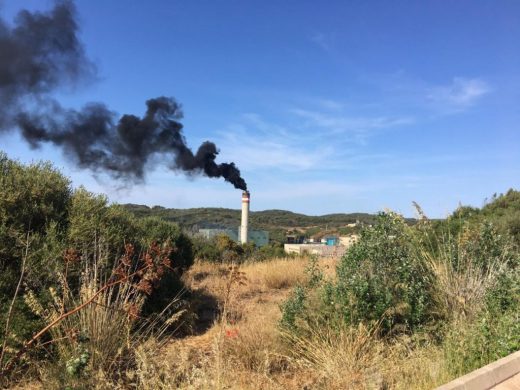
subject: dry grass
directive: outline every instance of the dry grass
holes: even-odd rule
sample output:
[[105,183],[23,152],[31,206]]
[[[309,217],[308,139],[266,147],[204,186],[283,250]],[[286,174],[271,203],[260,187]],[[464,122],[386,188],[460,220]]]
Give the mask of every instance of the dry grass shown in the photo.
[[[431,389],[451,379],[445,366],[441,348],[425,341],[419,345],[404,336],[390,344],[378,337],[375,330],[362,326],[333,331],[325,327],[309,329],[305,336],[298,337],[280,332],[278,325],[281,315],[279,306],[287,297],[295,285],[305,281],[308,259],[275,259],[267,262],[242,264],[239,269],[241,280],[231,283],[229,266],[201,263],[196,264],[186,278],[192,288],[211,292],[226,306],[227,318],[221,317],[205,334],[175,341],[167,347],[168,354],[176,363],[174,369],[177,387],[188,389],[348,389],[384,388],[401,389]],[[317,264],[326,277],[334,277],[335,261],[322,259]]]
[[[373,331],[364,327],[345,329],[339,332],[311,330],[305,339],[281,333],[278,325],[281,315],[279,306],[287,297],[293,287],[306,281],[308,259],[276,259],[260,263],[247,263],[240,266],[241,281],[230,284],[230,272],[227,266],[202,263],[196,264],[186,279],[192,286],[212,293],[224,302],[226,312],[240,315],[221,317],[205,335],[187,338],[168,347],[172,355],[190,357],[182,365],[184,382],[176,384],[181,388],[283,389],[294,388],[315,388],[332,389],[378,387],[385,381],[381,369],[384,365],[384,344],[375,336]],[[333,277],[335,262],[328,259],[319,261],[318,265],[326,277]]]
[[[115,388],[135,378],[120,378],[132,373],[128,368],[138,364],[137,373],[142,373],[138,354],[153,347],[158,351],[162,337],[166,330],[177,321],[182,313],[177,312],[168,318],[165,314],[170,305],[163,312],[149,316],[145,319],[140,317],[149,285],[155,276],[160,274],[154,266],[154,255],[163,256],[165,252],[158,248],[156,254],[143,253],[139,255],[139,261],[146,259],[145,265],[136,264],[132,267],[131,262],[134,254],[133,247],[127,246],[125,255],[116,263],[111,274],[102,273],[97,261],[90,265],[86,262],[80,276],[77,290],[70,288],[65,274],[60,275],[61,284],[59,292],[52,288],[49,291],[52,300],[51,304],[42,305],[31,291],[26,294],[25,300],[29,307],[46,322],[51,341],[44,343],[55,348],[57,358],[40,367],[40,377],[46,388],[62,388],[67,385],[72,388],[83,386],[90,388]],[[154,274],[149,274],[146,270],[153,270]],[[179,299],[174,299],[169,305],[173,304]],[[142,379],[136,375],[136,380]]]
[[[263,292],[275,289],[285,289],[290,288],[302,283],[306,280],[306,275],[305,270],[308,263],[308,258],[289,258],[287,259],[273,259],[260,262],[250,262],[240,265],[240,271],[245,277],[245,284],[241,286],[235,286],[234,289],[246,293],[254,293]],[[214,295],[219,299],[223,299],[223,295],[227,281],[226,277],[229,273],[230,269],[229,265],[209,263],[210,262],[197,262],[184,276],[185,283],[195,289],[202,289]]]
[[408,390],[408,389],[427,390],[435,388],[454,379],[450,373],[444,359],[442,348],[424,339],[419,348],[417,343],[412,341],[408,336],[402,336],[390,345],[386,344],[385,357],[383,364],[385,372],[385,382],[388,388]]
[[278,331],[278,322],[281,315],[279,306],[296,284],[304,282],[306,277],[305,269],[307,265],[307,259],[274,259],[260,263],[246,263],[235,269],[229,266],[204,263],[196,263],[185,277],[185,281],[193,290],[201,290],[216,297],[221,305],[221,316],[204,335],[190,337],[173,343],[167,348],[170,354],[185,357],[185,361],[178,366],[183,372],[183,382],[176,385],[182,388],[284,389],[294,373],[290,372],[287,348]]
[[[440,317],[452,320],[471,317],[478,313],[484,303],[484,297],[487,291],[495,284],[497,279],[507,266],[508,258],[511,254],[512,248],[508,246],[501,248],[501,254],[497,257],[488,256],[485,267],[479,262],[477,256],[469,249],[469,244],[479,240],[477,232],[464,229],[455,236],[448,231],[429,237],[430,245],[428,249],[418,245],[418,257],[422,259],[435,278],[435,288],[433,296],[435,302],[437,313]],[[431,249],[437,246],[437,250]]]
[[[446,382],[450,379],[444,366],[441,348],[425,341],[420,348],[405,336],[390,344],[377,336],[376,330],[361,326],[332,331],[330,327],[309,328],[304,336],[281,333],[278,325],[281,315],[279,306],[287,297],[294,286],[305,281],[306,275],[307,259],[275,259],[267,262],[243,264],[239,267],[219,264],[197,263],[184,277],[186,283],[192,289],[215,297],[220,305],[220,317],[204,333],[170,341],[165,346],[153,338],[144,340],[134,347],[135,365],[124,373],[128,381],[138,384],[144,390],[177,388],[182,389],[379,389],[387,388],[408,389],[429,389]],[[99,388],[120,388],[118,384],[99,371],[95,379]],[[326,276],[333,277],[334,265],[330,260],[319,260],[318,265]]]
[[307,265],[307,259],[303,258],[295,259],[276,259],[260,262],[253,262],[244,264],[241,269],[252,283],[256,283],[262,288],[266,290],[271,289],[281,289],[293,287],[298,284],[302,284],[306,279],[305,269]]
[[384,344],[376,337],[376,329],[370,329],[362,325],[334,331],[327,327],[309,329],[305,336],[299,337],[292,334],[284,334],[284,338],[288,340],[291,346],[291,354],[294,358],[297,365],[302,369],[311,369],[314,379],[314,386],[321,388],[336,389],[381,388],[384,380],[383,369],[383,356]]

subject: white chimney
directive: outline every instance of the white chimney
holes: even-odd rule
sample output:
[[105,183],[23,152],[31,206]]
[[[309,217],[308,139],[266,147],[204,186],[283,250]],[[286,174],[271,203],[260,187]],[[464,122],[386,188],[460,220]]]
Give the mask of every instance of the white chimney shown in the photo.
[[243,244],[247,243],[248,239],[248,219],[250,200],[250,194],[247,190],[242,193],[242,212],[241,216],[240,237],[240,243]]

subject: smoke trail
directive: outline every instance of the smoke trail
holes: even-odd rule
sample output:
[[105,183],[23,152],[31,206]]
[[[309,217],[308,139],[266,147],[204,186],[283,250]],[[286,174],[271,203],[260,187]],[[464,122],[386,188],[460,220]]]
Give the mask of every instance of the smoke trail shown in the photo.
[[209,177],[222,177],[239,189],[246,190],[247,186],[234,163],[215,163],[219,150],[213,142],[205,141],[194,154],[187,145],[182,130],[182,111],[180,106],[173,98],[161,97],[146,100],[146,113],[140,118],[134,115],[123,115],[120,119],[102,103],[90,103],[80,110],[65,109],[48,95],[54,90],[93,76],[96,69],[86,56],[83,47],[77,37],[77,26],[74,7],[69,0],[57,4],[48,14],[20,11],[12,29],[0,18],[0,131],[19,130],[26,141],[34,148],[44,143],[51,143],[61,148],[66,155],[80,167],[89,169],[95,172],[105,172],[115,178],[132,182],[142,181],[156,156],[163,156],[170,169],[192,175],[205,175]]

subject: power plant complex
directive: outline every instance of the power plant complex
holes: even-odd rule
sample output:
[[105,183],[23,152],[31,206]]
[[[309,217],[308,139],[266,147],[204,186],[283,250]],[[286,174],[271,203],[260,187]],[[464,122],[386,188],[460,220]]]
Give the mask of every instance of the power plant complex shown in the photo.
[[259,247],[266,246],[269,242],[269,232],[262,230],[253,230],[249,229],[250,194],[249,191],[243,191],[242,195],[241,214],[241,220],[239,228],[209,228],[199,229],[199,234],[208,239],[215,237],[215,236],[224,234],[241,244],[252,243]]

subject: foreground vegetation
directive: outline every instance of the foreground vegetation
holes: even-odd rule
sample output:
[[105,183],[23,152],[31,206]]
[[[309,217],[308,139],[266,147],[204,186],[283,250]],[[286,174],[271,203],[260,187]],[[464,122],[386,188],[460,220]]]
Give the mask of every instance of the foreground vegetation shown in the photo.
[[482,209],[460,208],[444,221],[429,221],[418,207],[419,221],[412,225],[395,213],[383,213],[361,232],[360,238],[341,259],[294,258],[268,257],[270,252],[260,252],[218,236],[212,243],[200,242],[184,233],[177,225],[154,216],[138,218],[120,206],[108,204],[106,198],[80,188],[73,191],[67,178],[47,164],[22,165],[0,154],[0,385],[5,387],[72,389],[138,388],[147,389],[194,388],[280,389],[295,388],[343,389],[348,388],[431,388],[520,349],[520,258],[517,216],[520,212],[519,192],[513,191],[492,198]]
[[184,288],[179,276],[193,263],[193,250],[191,241],[176,225],[154,218],[137,219],[117,205],[109,205],[105,197],[92,194],[82,188],[73,191],[68,180],[47,163],[24,166],[0,154],[0,330],[0,379],[15,380],[29,370],[38,376],[43,372],[53,372],[52,377],[64,379],[62,385],[80,380],[90,370],[111,371],[113,367],[133,364],[127,360],[136,335],[158,332],[183,305],[179,302],[174,309],[171,305]]

